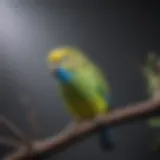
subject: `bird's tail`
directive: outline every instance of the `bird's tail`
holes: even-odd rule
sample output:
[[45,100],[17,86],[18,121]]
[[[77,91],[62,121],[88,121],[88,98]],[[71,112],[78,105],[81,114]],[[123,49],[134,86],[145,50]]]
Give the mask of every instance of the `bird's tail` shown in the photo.
[[114,144],[112,140],[112,138],[107,127],[105,127],[101,129],[98,134],[99,134],[98,137],[99,135],[99,140],[100,146],[102,150],[113,150],[114,148]]

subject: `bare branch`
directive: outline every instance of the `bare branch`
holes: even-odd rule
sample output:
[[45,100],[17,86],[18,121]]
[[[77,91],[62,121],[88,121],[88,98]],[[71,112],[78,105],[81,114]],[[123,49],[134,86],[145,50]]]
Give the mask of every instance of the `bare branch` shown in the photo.
[[66,132],[63,133],[65,134],[58,134],[60,135],[50,137],[43,140],[35,141],[32,144],[32,152],[29,152],[26,148],[22,146],[18,151],[9,156],[4,159],[6,160],[29,160],[27,159],[34,160],[45,159],[50,157],[53,155],[63,151],[67,148],[79,141],[81,141],[92,133],[94,133],[98,131],[100,127],[105,125],[114,126],[125,123],[135,120],[139,120],[153,116],[153,114],[158,113],[160,112],[160,101],[158,100],[148,100],[135,105],[127,106],[123,108],[119,109],[115,109],[105,116],[101,118],[96,119],[83,123],[78,124],[71,128]]
[[41,131],[40,127],[41,128],[37,120],[37,115],[34,109],[32,108],[31,107],[30,100],[25,96],[21,96],[20,98],[22,105],[22,107],[24,107],[27,113],[27,119],[30,125],[32,133],[32,138],[35,139],[37,139],[40,135]]
[[0,118],[0,123],[4,125],[4,127],[5,125],[7,129],[16,137],[22,141],[25,145],[30,146],[30,143],[28,139],[27,141],[27,139],[24,135],[18,128],[19,127],[17,127],[10,121],[5,117],[1,115]]
[[21,141],[20,141],[7,137],[0,136],[0,144],[1,144],[12,147],[17,147],[15,148],[20,147],[20,145],[22,145]]

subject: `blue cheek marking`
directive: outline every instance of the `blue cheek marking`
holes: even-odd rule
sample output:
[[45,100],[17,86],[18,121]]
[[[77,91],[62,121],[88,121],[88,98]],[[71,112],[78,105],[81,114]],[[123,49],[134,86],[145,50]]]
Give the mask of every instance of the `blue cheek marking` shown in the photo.
[[56,72],[56,76],[59,81],[63,83],[69,83],[70,82],[72,78],[72,74],[64,69],[62,68],[58,68]]

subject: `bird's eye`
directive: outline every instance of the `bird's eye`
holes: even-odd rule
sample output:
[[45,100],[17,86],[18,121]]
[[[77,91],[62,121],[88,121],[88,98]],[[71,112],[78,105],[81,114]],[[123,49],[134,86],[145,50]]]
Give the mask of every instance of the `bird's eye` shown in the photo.
[[64,63],[68,58],[68,56],[66,55],[62,57],[60,63]]

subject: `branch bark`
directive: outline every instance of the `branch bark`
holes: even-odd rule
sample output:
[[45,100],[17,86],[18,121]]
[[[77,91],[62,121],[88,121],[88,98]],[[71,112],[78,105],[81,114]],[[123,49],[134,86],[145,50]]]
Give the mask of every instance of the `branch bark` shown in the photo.
[[7,129],[17,138],[25,145],[27,146],[31,146],[30,145],[29,139],[28,141],[27,139],[24,135],[20,130],[18,127],[17,127],[10,121],[5,117],[1,115],[0,116],[0,124],[4,124],[2,125],[6,126]]
[[159,115],[160,111],[160,99],[155,99],[157,100],[147,100],[143,102],[133,105],[126,106],[122,108],[111,111],[106,115],[100,118],[96,118],[92,120],[82,123],[76,125],[72,127],[68,130],[67,131],[57,135],[58,136],[52,136],[42,140],[36,141],[32,141],[32,150],[27,150],[29,149],[25,146],[21,146],[18,150],[4,158],[4,160],[32,160],[32,159],[36,160],[45,159],[50,157],[58,153],[63,151],[72,145],[81,140],[98,131],[99,127],[108,125],[109,126],[114,126],[118,125],[137,120],[141,120],[147,118],[148,118],[158,113]]
[[16,140],[12,138],[0,136],[0,144],[2,144],[12,147],[16,148],[14,147],[18,148],[22,143],[21,141]]
[[21,108],[22,107],[25,109],[27,117],[27,119],[31,129],[31,135],[32,135],[30,139],[37,139],[39,136],[40,138],[40,136],[42,132],[40,128],[41,128],[39,123],[38,122],[37,114],[36,113],[34,109],[31,104],[32,104],[32,102],[28,97],[23,95],[24,96],[19,96],[21,104]]

